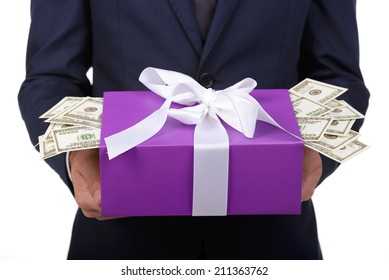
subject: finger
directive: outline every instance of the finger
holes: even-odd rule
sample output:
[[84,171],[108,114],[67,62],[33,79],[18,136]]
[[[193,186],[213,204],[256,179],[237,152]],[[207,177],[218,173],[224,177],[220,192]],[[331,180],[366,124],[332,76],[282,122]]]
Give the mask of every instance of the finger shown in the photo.
[[103,221],[116,219],[120,218],[124,218],[119,216],[113,217],[107,217],[99,216],[101,217],[96,217],[97,220]]
[[99,188],[97,189],[93,192],[93,197],[94,203],[100,207],[101,209],[101,189]]
[[309,200],[313,195],[316,187],[320,179],[322,172],[322,164],[320,156],[317,152],[306,147],[304,149],[303,176],[302,177],[302,193],[301,200],[304,201]]
[[80,208],[85,209],[90,209],[99,210],[100,208],[100,201],[96,201],[92,195],[87,187],[82,185],[83,184],[77,184],[77,191],[75,191],[75,197],[76,201]]
[[311,183],[305,183],[307,184],[303,185],[302,192],[302,196],[301,200],[303,201],[307,201],[308,200],[313,196],[315,189],[315,185]]
[[73,179],[74,192],[75,194],[75,199],[79,207],[86,212],[87,215],[90,216],[92,211],[101,211],[101,197],[99,189],[99,182],[92,184],[86,180],[82,174],[78,172],[74,172]]
[[96,219],[101,217],[101,211],[97,211],[92,209],[81,209],[81,210],[85,217],[90,218],[96,218]]
[[81,187],[79,184],[78,189],[79,189],[75,194],[75,199],[78,205],[86,217],[90,218],[94,218],[101,217],[101,200],[98,198],[101,197],[97,195],[97,199],[90,193],[88,188],[83,187],[81,183]]

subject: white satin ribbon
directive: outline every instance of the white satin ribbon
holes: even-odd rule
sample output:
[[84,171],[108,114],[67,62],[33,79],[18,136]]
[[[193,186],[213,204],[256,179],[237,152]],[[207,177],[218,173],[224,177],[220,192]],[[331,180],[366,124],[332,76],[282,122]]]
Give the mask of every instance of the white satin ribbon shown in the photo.
[[[155,135],[164,125],[168,116],[172,117],[186,124],[195,125],[194,144],[194,174],[193,197],[193,216],[215,216],[227,214],[229,144],[228,135],[220,120],[220,119],[249,138],[253,137],[257,120],[265,121],[277,127],[298,138],[280,126],[249,93],[256,87],[256,82],[252,78],[247,78],[228,88],[218,91],[204,88],[192,78],[184,74],[172,71],[149,67],[142,71],[139,80],[152,91],[166,99],[162,106],[153,113],[135,125],[122,131],[105,138],[109,160],[112,159],[145,141]],[[172,102],[187,106],[180,109],[169,108]]]

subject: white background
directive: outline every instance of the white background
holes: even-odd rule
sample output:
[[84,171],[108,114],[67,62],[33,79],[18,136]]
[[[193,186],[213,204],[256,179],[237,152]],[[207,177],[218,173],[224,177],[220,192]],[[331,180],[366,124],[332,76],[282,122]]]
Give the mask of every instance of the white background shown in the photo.
[[[317,214],[319,234],[325,261],[343,269],[354,267],[361,272],[372,269],[385,271],[383,265],[389,261],[388,198],[388,138],[387,134],[388,126],[386,121],[389,105],[389,66],[388,7],[387,1],[377,1],[359,0],[358,5],[358,14],[360,38],[361,66],[367,85],[372,95],[369,109],[361,134],[361,140],[369,145],[370,149],[344,164],[316,190],[314,200]],[[0,57],[0,119],[1,123],[0,146],[1,150],[0,183],[0,260],[62,261],[66,258],[76,205],[69,191],[56,174],[42,161],[31,145],[19,112],[17,102],[17,94],[24,77],[24,63],[29,21],[29,0],[24,0],[0,1],[0,28],[1,34]],[[358,267],[353,263],[364,264]]]

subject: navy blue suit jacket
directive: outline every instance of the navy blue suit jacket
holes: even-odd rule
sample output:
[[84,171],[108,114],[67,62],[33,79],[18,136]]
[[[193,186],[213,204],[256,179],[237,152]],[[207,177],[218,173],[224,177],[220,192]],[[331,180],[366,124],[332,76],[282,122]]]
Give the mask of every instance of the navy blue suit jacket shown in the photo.
[[[27,74],[20,91],[19,98],[20,109],[33,144],[38,143],[38,136],[45,132],[47,125],[38,117],[65,96],[101,96],[104,91],[121,90],[141,90],[146,88],[137,80],[140,73],[145,67],[152,66],[182,72],[195,78],[205,85],[218,89],[227,87],[246,77],[256,79],[259,88],[289,88],[307,77],[350,89],[341,97],[363,114],[367,110],[369,93],[364,84],[359,67],[358,37],[355,10],[356,0],[219,0],[206,40],[202,41],[190,0],[32,0],[31,11],[32,18],[27,55]],[[60,155],[46,161],[72,190],[72,185],[67,175],[64,156]],[[322,156],[323,164],[322,180],[333,172],[338,164]],[[86,73],[93,66],[93,86],[87,78]],[[354,127],[357,131],[363,123],[359,120]]]

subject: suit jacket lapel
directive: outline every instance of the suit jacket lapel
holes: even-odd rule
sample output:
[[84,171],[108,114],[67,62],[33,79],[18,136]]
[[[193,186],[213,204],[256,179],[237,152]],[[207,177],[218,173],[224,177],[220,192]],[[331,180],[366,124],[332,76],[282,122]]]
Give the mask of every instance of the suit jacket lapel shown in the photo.
[[207,38],[204,45],[203,44],[202,39],[199,28],[198,28],[191,1],[177,0],[169,0],[170,3],[174,11],[184,30],[192,44],[194,48],[200,57],[200,65],[204,62],[221,33],[233,10],[235,6],[238,2],[238,0],[220,0],[218,1],[214,16],[209,30]]
[[215,12],[208,34],[201,56],[200,64],[202,64],[207,57],[221,33],[231,14],[235,6],[238,2],[238,0],[219,0],[216,8]]
[[186,33],[194,48],[199,55],[200,56],[202,52],[203,48],[202,38],[199,30],[197,24],[193,9],[191,5],[191,1],[183,0],[169,0],[172,7],[185,32]]

